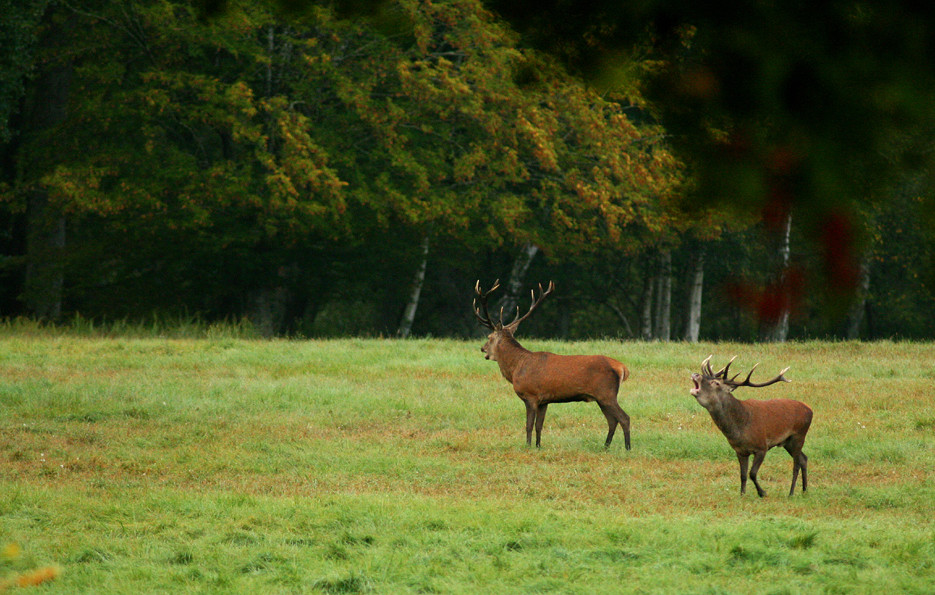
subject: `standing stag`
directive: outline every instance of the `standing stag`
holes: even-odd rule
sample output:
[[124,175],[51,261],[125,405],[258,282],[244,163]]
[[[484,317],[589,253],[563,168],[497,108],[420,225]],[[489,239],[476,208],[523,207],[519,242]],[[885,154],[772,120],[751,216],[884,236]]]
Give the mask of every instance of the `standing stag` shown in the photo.
[[728,369],[735,358],[731,359],[723,369],[715,373],[711,369],[710,356],[702,362],[701,373],[692,374],[693,388],[690,392],[708,412],[737,454],[740,466],[741,494],[745,493],[749,455],[755,456],[749,474],[760,498],[766,494],[757,481],[757,472],[768,450],[781,444],[793,458],[792,482],[789,495],[793,495],[799,469],[802,473],[802,491],[807,490],[807,457],[801,450],[813,416],[812,410],[801,402],[785,399],[759,400],[748,399],[743,401],[737,399],[731,394],[734,389],[744,386],[760,388],[782,381],[789,382],[783,375],[789,368],[785,368],[774,379],[761,383],[751,383],[750,379],[756,365],[750,371],[743,382],[736,381],[738,374],[728,379]]
[[536,431],[536,447],[540,446],[541,432],[548,404],[581,401],[596,401],[607,419],[608,427],[605,448],[611,444],[618,423],[623,429],[626,449],[630,451],[630,419],[616,401],[620,383],[628,377],[629,372],[623,364],[611,358],[598,355],[559,355],[547,352],[531,352],[520,345],[513,335],[520,323],[531,315],[542,301],[554,290],[554,283],[550,282],[545,292],[539,284],[539,297],[532,291],[532,303],[527,313],[520,318],[518,306],[514,321],[504,325],[502,308],[498,322],[493,321],[488,312],[487,297],[500,286],[498,280],[488,292],[482,292],[479,282],[475,285],[476,296],[473,303],[474,313],[482,325],[491,330],[481,350],[486,358],[497,362],[503,375],[526,406],[526,446],[531,445],[531,435],[534,424]]

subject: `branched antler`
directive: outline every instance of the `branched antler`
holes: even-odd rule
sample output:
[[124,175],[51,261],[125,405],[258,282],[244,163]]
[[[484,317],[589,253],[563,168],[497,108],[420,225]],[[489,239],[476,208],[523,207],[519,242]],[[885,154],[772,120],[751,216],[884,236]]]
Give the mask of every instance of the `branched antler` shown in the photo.
[[[531,298],[532,302],[527,313],[521,317],[519,317],[519,308],[517,305],[517,311],[516,316],[512,322],[507,325],[503,325],[504,328],[507,328],[514,333],[519,324],[530,316],[543,300],[547,296],[552,293],[555,287],[554,282],[550,281],[548,286],[544,291],[540,282],[538,285],[540,294],[538,300],[536,297],[535,290],[531,290]],[[501,308],[501,326],[503,312]]]
[[[502,314],[501,317],[501,322],[498,326],[490,317],[487,305],[487,297],[499,287],[499,280],[495,281],[494,285],[486,292],[482,292],[478,279],[475,286],[476,296],[472,302],[473,310],[475,315],[482,325],[492,330],[497,330],[502,327]],[[482,316],[476,304],[479,298],[483,312]]]
[[727,377],[729,368],[736,356],[732,357],[723,369],[715,373],[712,369],[710,363],[711,356],[709,355],[702,363],[702,374],[707,377],[721,379],[725,384],[734,388],[745,386],[757,388],[767,386],[779,382],[792,382],[784,377],[784,373],[788,371],[789,366],[782,370],[777,376],[772,379],[762,383],[754,383],[750,381],[753,373],[759,363],[754,365],[749,372],[745,380],[738,382],[736,380],[740,375],[739,373],[728,379]]

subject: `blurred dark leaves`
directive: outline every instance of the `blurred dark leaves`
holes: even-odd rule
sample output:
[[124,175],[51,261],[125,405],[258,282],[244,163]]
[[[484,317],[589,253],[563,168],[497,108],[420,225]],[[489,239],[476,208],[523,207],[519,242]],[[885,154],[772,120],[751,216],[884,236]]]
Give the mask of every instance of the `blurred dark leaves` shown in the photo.
[[[830,2],[639,0],[487,0],[482,4],[505,20],[523,36],[524,43],[553,55],[574,74],[601,86],[614,87],[621,60],[644,59],[655,64],[641,84],[648,111],[666,127],[674,147],[690,167],[695,183],[684,205],[686,209],[716,204],[769,218],[792,209],[796,223],[823,248],[829,280],[846,290],[854,281],[861,240],[857,215],[860,205],[886,199],[901,177],[914,176],[927,180],[932,169],[935,128],[935,3],[918,0],[849,0]],[[343,17],[380,19],[386,14],[384,1],[325,1]],[[224,11],[227,0],[200,0],[207,18]],[[284,11],[298,11],[315,3],[309,0],[279,0]]]

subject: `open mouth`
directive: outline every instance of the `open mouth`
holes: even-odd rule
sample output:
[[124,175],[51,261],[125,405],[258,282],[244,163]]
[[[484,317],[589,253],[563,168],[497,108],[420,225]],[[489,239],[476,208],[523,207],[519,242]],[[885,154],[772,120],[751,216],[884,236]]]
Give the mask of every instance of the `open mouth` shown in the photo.
[[693,374],[692,376],[692,380],[694,387],[690,392],[693,396],[697,396],[698,393],[700,389],[700,384],[698,380],[698,376],[697,374]]

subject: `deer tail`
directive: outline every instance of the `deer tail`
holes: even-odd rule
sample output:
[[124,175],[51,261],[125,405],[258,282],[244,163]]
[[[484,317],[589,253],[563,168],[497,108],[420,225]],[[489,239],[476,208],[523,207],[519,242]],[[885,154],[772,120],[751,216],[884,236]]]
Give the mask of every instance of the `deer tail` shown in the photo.
[[615,370],[618,376],[620,384],[621,383],[626,380],[629,376],[629,370],[624,364],[617,362],[617,365],[615,366]]

